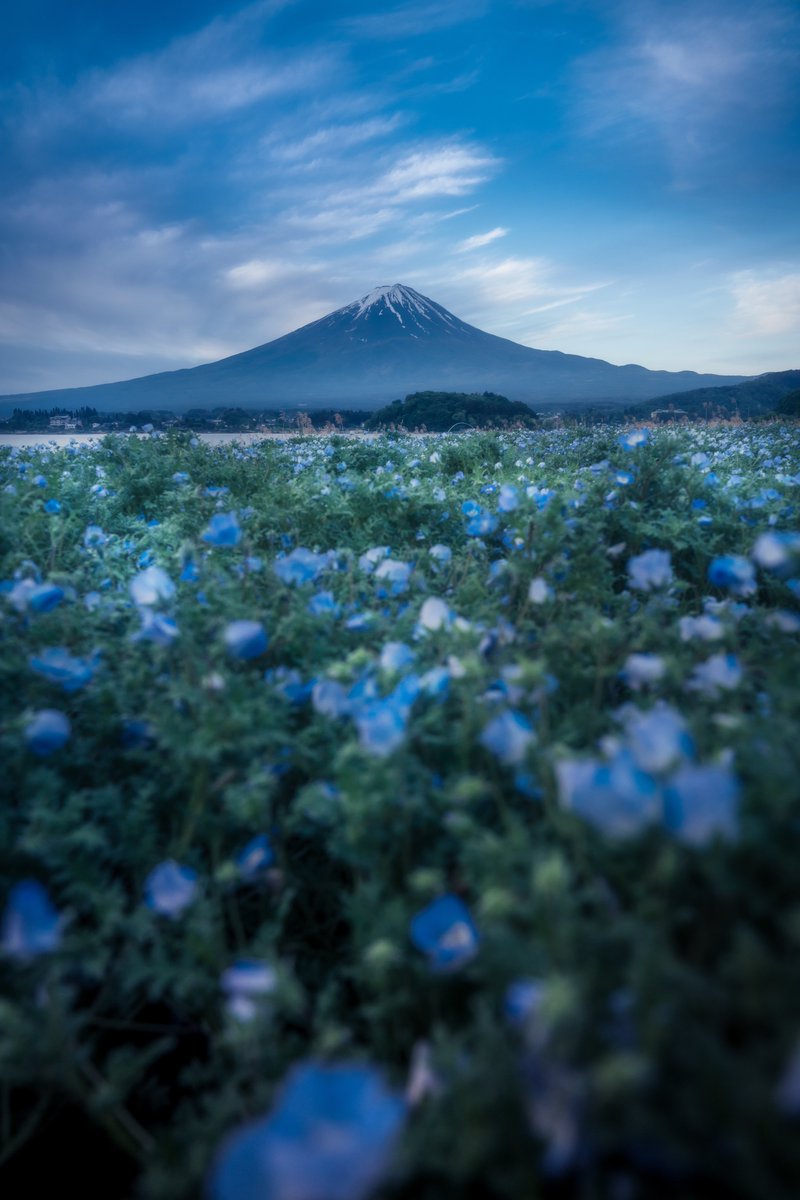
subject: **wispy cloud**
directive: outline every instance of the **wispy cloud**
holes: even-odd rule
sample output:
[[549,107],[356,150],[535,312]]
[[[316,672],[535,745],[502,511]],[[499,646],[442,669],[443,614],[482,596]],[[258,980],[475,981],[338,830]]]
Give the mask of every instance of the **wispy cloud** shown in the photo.
[[[781,274],[775,272],[767,273],[750,270],[735,272],[731,280],[731,292],[735,305],[735,315],[738,332],[744,336],[800,334],[800,269]],[[800,351],[797,356],[800,364]]]
[[386,11],[343,20],[342,25],[347,32],[359,38],[381,40],[396,40],[428,34],[433,31],[445,29],[483,16],[488,8],[488,0],[459,0],[458,4],[451,0],[434,0],[434,2],[406,4]]
[[742,138],[777,115],[792,85],[790,65],[797,48],[800,25],[796,12],[781,0],[767,0],[756,9],[740,0],[649,0],[640,5],[622,8],[620,35],[607,46],[580,59],[576,65],[576,105],[584,136],[605,142],[660,149],[667,156],[678,184],[690,184],[693,176],[725,157],[742,156]]
[[485,233],[471,236],[458,243],[455,248],[456,252],[466,252],[483,247],[498,239],[507,235],[509,230],[502,227],[497,227]]

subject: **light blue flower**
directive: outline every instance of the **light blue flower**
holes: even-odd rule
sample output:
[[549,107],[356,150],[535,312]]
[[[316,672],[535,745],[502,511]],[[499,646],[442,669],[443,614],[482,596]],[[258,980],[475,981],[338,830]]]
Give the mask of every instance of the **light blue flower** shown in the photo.
[[9,956],[23,962],[55,950],[59,945],[63,920],[52,904],[45,888],[36,880],[28,879],[15,884],[10,891],[4,915],[0,940],[0,949]]
[[726,589],[734,595],[745,597],[753,594],[756,590],[755,570],[752,562],[743,556],[733,555],[728,555],[715,558],[708,567],[708,578],[710,583],[717,587]]
[[57,514],[61,511],[62,507],[61,503],[57,499],[51,498],[44,505],[44,511],[51,515]]
[[481,537],[486,536],[492,533],[497,529],[499,522],[497,516],[491,513],[483,512],[471,518],[467,524],[465,532],[468,536],[475,537]]
[[407,644],[400,642],[387,642],[381,650],[379,662],[381,670],[389,672],[399,672],[413,663],[415,654]]
[[166,860],[152,870],[145,881],[144,888],[145,903],[147,907],[161,915],[173,918],[177,917],[194,899],[197,892],[197,874],[193,869],[179,864],[174,860]]
[[333,680],[324,679],[316,682],[312,690],[312,704],[316,712],[324,716],[335,718],[349,715],[351,710],[351,703],[346,690],[340,682]]
[[43,709],[34,713],[25,727],[25,739],[30,749],[39,757],[46,757],[63,747],[71,737],[71,724],[68,717],[61,711],[53,709]]
[[46,582],[37,585],[28,593],[28,607],[38,613],[49,612],[61,603],[65,595],[64,589],[55,584]]
[[453,620],[453,612],[445,601],[437,597],[428,597],[422,604],[418,619],[418,630],[433,631],[449,628]]
[[479,936],[468,908],[456,895],[449,893],[437,898],[415,915],[410,924],[410,936],[414,945],[427,956],[430,966],[436,971],[451,971],[460,968],[473,958],[478,950]]
[[404,741],[406,734],[406,718],[398,705],[390,700],[376,701],[361,708],[354,716],[361,748],[376,757],[386,757],[395,751]]
[[429,554],[437,562],[443,564],[449,563],[452,558],[452,551],[449,546],[442,544],[437,544],[429,548]]
[[759,566],[776,574],[780,577],[791,572],[800,560],[800,532],[780,532],[772,530],[763,533],[758,537],[751,552],[752,558]]
[[132,641],[151,641],[158,645],[165,647],[171,645],[179,633],[178,625],[172,618],[160,613],[155,613],[149,608],[142,608],[138,610],[141,618],[141,627],[132,637]]
[[662,679],[666,671],[666,664],[661,656],[650,653],[633,653],[628,656],[620,674],[631,689],[638,690],[658,682]]
[[250,660],[258,657],[266,651],[268,644],[268,638],[263,625],[259,621],[243,619],[228,623],[223,632],[223,640],[227,650],[233,657],[243,660]]
[[129,585],[129,590],[134,603],[138,606],[152,606],[172,598],[175,593],[175,586],[168,574],[163,568],[151,565],[134,576]]
[[732,838],[738,834],[739,783],[726,767],[713,765],[700,766],[688,764],[680,768],[671,778],[664,792],[664,824],[679,840],[696,847],[703,847],[715,837]]
[[245,1022],[253,1019],[258,1014],[258,1001],[275,990],[277,982],[277,976],[273,967],[263,961],[254,959],[240,959],[222,973],[220,984],[227,997],[227,1009],[238,1020]]
[[274,862],[275,855],[267,835],[262,833],[252,838],[235,857],[235,862],[243,878],[249,880],[256,878]]
[[651,549],[631,558],[628,562],[628,574],[630,585],[636,589],[648,591],[655,590],[668,586],[673,580],[670,552],[657,549]]
[[307,608],[312,615],[319,616],[325,615],[338,616],[340,612],[340,606],[331,591],[321,591],[310,598]]
[[506,989],[503,1007],[505,1017],[513,1025],[524,1026],[540,1006],[545,994],[545,984],[540,980],[526,978],[513,981]]
[[38,655],[32,655],[29,659],[29,665],[35,672],[60,685],[65,692],[77,691],[89,683],[93,676],[93,667],[89,661],[75,657],[64,647],[51,647],[45,649]]
[[708,614],[703,614],[699,617],[687,616],[681,617],[678,624],[681,640],[686,641],[697,639],[705,641],[714,641],[722,638],[725,631],[721,621],[715,616]]
[[211,519],[208,526],[201,535],[202,540],[208,544],[217,547],[233,547],[239,544],[243,535],[235,512],[216,513]]
[[642,711],[631,705],[626,705],[616,714],[624,726],[627,744],[639,768],[650,773],[659,773],[694,754],[694,744],[683,717],[674,709],[662,701],[649,711]]
[[638,768],[630,752],[620,751],[609,763],[602,763],[595,760],[567,760],[557,763],[556,770],[560,802],[598,830],[612,837],[623,838],[635,836],[658,820],[660,813],[660,791],[652,777]]
[[296,1065],[283,1084],[270,1114],[231,1135],[223,1145],[210,1174],[209,1200],[368,1200],[385,1175],[408,1108],[404,1099],[387,1087],[380,1072],[370,1066],[356,1063],[324,1064],[311,1061]]
[[713,699],[722,691],[732,690],[739,686],[742,679],[742,669],[737,656],[731,653],[725,654],[721,653],[712,656],[704,662],[696,666],[692,675],[686,686],[690,690],[697,691]]
[[474,517],[480,515],[482,509],[480,504],[473,500],[465,500],[461,506],[461,510],[464,515],[468,517]]
[[102,528],[96,524],[87,526],[83,536],[83,543],[85,547],[93,549],[99,548],[106,544],[108,539]]
[[535,742],[535,734],[529,720],[520,712],[510,709],[506,709],[493,718],[485,727],[480,737],[481,744],[497,757],[501,763],[508,765],[517,765],[525,759],[529,746]]
[[378,566],[374,573],[375,578],[387,582],[391,585],[392,594],[396,595],[401,594],[406,590],[413,567],[407,562],[386,558]]
[[619,436],[618,443],[623,449],[630,450],[636,449],[648,443],[650,439],[650,431],[645,428],[637,428],[629,431]]
[[498,507],[499,511],[506,513],[514,511],[518,507],[519,503],[518,489],[514,486],[509,484],[504,484],[500,489],[498,500]]
[[450,671],[445,667],[434,667],[423,674],[419,679],[420,689],[426,696],[442,698],[448,693],[450,682]]
[[328,555],[316,553],[304,547],[297,547],[288,554],[275,560],[273,570],[283,582],[289,585],[303,584],[315,580],[319,575],[329,564]]

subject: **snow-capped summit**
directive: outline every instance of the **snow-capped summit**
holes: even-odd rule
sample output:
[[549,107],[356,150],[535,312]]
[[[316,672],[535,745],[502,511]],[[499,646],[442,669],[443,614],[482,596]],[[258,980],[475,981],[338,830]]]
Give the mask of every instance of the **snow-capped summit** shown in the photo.
[[401,326],[411,332],[415,330],[427,333],[434,327],[441,323],[454,329],[459,322],[448,311],[406,285],[397,283],[392,285],[384,285],[374,288],[359,300],[337,311],[353,315],[354,323],[373,317],[379,317],[389,314],[397,320]]
[[493,391],[534,406],[598,400],[628,403],[696,388],[741,382],[742,378],[652,371],[636,365],[616,366],[604,361],[528,347],[488,333],[462,321],[440,305],[405,284],[378,285],[359,299],[270,343],[210,364],[106,385],[3,398],[6,408],[47,403],[76,407],[84,404],[108,411],[167,409],[178,412],[197,407],[235,406],[264,409],[306,405],[311,408],[343,407],[375,409],[415,391],[438,390],[469,392]]

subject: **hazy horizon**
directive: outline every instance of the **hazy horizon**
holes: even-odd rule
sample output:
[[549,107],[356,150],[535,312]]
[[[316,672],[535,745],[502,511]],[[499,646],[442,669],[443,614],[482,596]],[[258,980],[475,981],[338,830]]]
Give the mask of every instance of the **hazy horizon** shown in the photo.
[[752,375],[799,366],[800,266],[797,148],[799,15],[785,0],[769,0],[756,11],[739,0],[624,2],[524,0],[402,3],[385,10],[359,0],[324,5],[303,0],[263,0],[247,5],[196,0],[117,11],[94,0],[79,0],[67,9],[52,0],[36,0],[5,18],[0,241],[0,395],[87,386],[211,362],[272,340],[357,299],[379,283],[405,282],[478,328],[529,346],[659,369]]

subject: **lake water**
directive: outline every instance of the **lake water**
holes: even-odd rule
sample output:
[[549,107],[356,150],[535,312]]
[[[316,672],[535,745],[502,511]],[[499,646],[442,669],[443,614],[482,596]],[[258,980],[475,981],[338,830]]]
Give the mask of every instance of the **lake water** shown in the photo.
[[[73,443],[95,444],[102,440],[104,434],[79,433],[0,433],[0,446],[16,446],[20,448],[48,447],[53,448],[61,448]],[[235,443],[249,445],[266,440],[286,440],[300,436],[296,433],[230,432],[202,432],[195,435],[201,441],[211,446],[221,446]],[[337,436],[371,440],[378,435],[359,430],[341,431]],[[140,434],[122,434],[119,436],[147,436]],[[318,433],[310,436],[329,436],[324,434]]]

